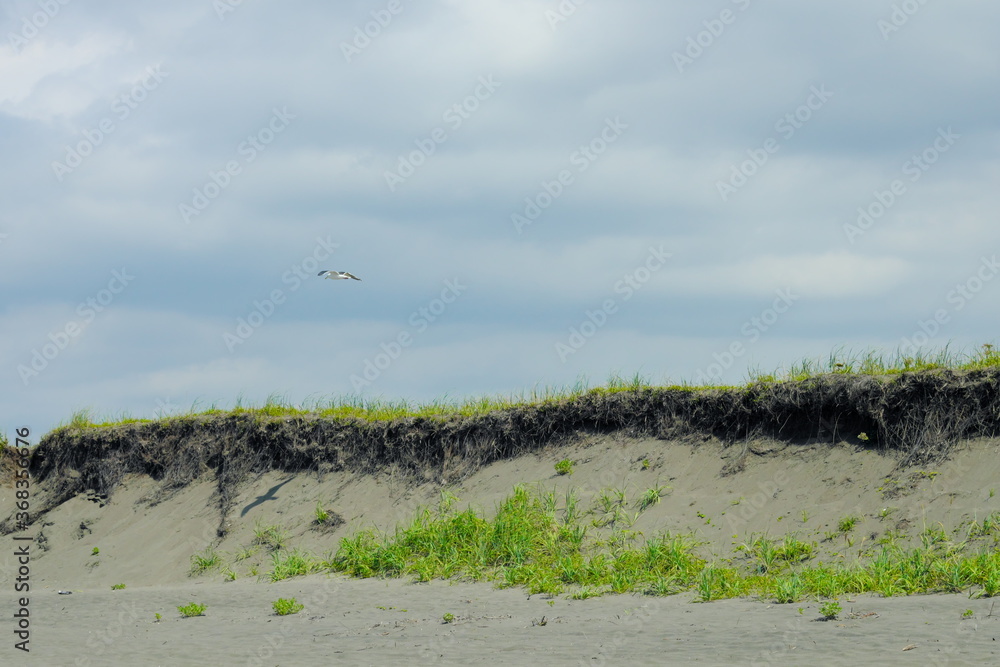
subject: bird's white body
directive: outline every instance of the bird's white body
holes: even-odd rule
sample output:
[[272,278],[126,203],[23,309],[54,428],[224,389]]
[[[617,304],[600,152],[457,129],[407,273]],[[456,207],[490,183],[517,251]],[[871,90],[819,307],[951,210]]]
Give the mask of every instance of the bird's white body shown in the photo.
[[361,280],[361,279],[347,272],[331,270],[326,270],[319,272],[318,276],[336,280],[341,279],[348,279]]

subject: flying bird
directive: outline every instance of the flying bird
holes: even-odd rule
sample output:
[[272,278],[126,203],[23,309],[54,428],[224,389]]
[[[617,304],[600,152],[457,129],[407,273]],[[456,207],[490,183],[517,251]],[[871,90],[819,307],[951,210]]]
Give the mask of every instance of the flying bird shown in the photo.
[[326,270],[319,272],[318,276],[324,277],[330,279],[336,280],[341,279],[347,279],[362,280],[348,272],[331,270]]

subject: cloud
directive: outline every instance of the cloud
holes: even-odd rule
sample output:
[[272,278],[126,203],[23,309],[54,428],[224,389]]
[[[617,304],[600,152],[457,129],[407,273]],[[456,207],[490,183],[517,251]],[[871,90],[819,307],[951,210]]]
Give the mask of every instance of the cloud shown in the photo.
[[[925,4],[885,40],[877,25],[893,8],[859,0],[831,4],[723,2],[716,7],[642,0],[624,4],[439,0],[410,3],[387,21],[384,3],[239,3],[221,17],[209,2],[186,0],[169,5],[69,3],[25,44],[0,43],[0,123],[5,159],[0,162],[0,285],[0,370],[18,387],[17,367],[123,266],[137,278],[25,392],[4,392],[0,412],[46,427],[90,402],[103,411],[152,415],[163,402],[262,400],[276,391],[299,403],[308,395],[354,391],[350,379],[434,303],[450,279],[468,286],[364,392],[416,400],[574,383],[580,374],[602,383],[612,371],[691,378],[786,289],[800,298],[727,372],[738,380],[749,363],[773,366],[828,354],[832,345],[893,347],[935,312],[1000,244],[996,225],[1000,98],[995,83],[1000,66],[991,32],[1000,9],[969,0]],[[978,344],[996,336],[989,316],[1000,304],[1000,292],[991,281],[928,344]],[[302,272],[320,237],[338,245],[318,268],[352,271],[364,281],[350,286],[318,282]],[[565,363],[554,349],[610,298],[618,309]],[[285,301],[230,353],[222,339],[277,290]],[[169,75],[123,118],[111,106],[157,65]],[[904,166],[950,127],[961,137],[913,181]],[[857,237],[844,233],[891,185],[902,178],[907,188]],[[115,123],[68,174],[53,169],[106,119]],[[790,134],[778,126],[823,87],[834,93]],[[18,34],[39,5],[24,1],[9,8],[0,34]],[[672,54],[703,42],[692,64],[679,72]],[[277,108],[295,116],[280,133],[267,126]],[[672,255],[653,272],[646,266],[651,247]],[[403,161],[413,169],[393,188],[386,179]],[[179,209],[200,197],[204,206],[187,221]],[[714,22],[725,8],[738,17],[721,31]],[[748,166],[770,138],[779,148]],[[735,179],[741,184],[724,199],[718,185]],[[366,42],[349,60],[341,45]],[[250,140],[267,142],[261,150],[240,151]],[[627,126],[610,141],[608,122]]]

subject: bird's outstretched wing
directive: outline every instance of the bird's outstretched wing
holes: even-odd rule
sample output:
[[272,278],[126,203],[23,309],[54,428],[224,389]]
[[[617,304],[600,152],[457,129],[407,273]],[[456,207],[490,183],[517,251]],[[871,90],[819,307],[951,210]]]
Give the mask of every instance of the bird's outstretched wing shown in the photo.
[[348,279],[361,280],[361,279],[347,272],[331,270],[320,271],[317,275],[331,279]]

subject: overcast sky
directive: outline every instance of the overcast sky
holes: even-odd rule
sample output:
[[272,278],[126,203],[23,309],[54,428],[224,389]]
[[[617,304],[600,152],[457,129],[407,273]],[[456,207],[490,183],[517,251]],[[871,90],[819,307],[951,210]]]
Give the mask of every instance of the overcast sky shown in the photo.
[[[997,340],[1000,233],[1000,92],[999,5],[970,0],[939,2],[874,0],[665,2],[661,0],[397,0],[287,3],[192,0],[164,3],[5,0],[0,3],[0,397],[0,428],[29,425],[38,436],[85,407],[101,417],[152,417],[216,404],[259,403],[274,394],[293,404],[349,394],[416,401],[514,393],[640,373],[654,382],[741,381],[752,368],[771,370],[837,349],[972,348]],[[362,282],[321,280],[320,269],[349,270]]]

